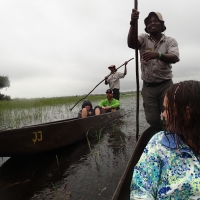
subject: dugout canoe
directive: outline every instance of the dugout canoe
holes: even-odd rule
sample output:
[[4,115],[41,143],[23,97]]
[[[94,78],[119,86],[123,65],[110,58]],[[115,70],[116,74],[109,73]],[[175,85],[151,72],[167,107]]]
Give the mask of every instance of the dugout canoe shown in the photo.
[[117,119],[125,115],[124,109],[120,109],[115,112],[112,112],[96,116],[92,116],[87,118],[80,119],[76,118],[64,120],[41,124],[23,127],[24,128],[15,129],[0,131],[0,157],[7,157],[24,155],[33,154],[50,151],[66,146],[70,145],[85,139],[91,134],[107,126],[112,122]]
[[111,199],[112,200],[130,200],[130,185],[132,177],[134,167],[137,163],[139,160],[144,149],[149,141],[155,133],[155,130],[152,130],[150,127],[144,131],[137,142],[134,150],[123,174],[115,190]]

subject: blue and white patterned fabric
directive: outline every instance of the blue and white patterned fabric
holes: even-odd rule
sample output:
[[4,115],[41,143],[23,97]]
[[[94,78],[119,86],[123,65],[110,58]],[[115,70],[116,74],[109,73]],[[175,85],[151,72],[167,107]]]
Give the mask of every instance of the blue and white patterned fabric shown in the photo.
[[151,199],[174,200],[200,200],[200,158],[195,155],[188,145],[184,144],[182,140],[179,137],[179,145],[177,148],[177,143],[175,142],[174,135],[169,133],[160,132],[153,136],[153,137],[147,145],[139,161],[134,169],[133,176],[131,184],[131,191],[130,198],[131,200],[144,199]]

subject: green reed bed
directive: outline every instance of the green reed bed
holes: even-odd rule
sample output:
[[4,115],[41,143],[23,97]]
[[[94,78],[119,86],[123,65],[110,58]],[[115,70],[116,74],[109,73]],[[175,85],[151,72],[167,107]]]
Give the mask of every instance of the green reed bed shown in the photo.
[[[0,101],[0,113],[2,109],[20,109],[37,107],[46,106],[52,106],[68,104],[72,104],[72,106],[81,99],[85,97],[86,96],[71,96],[67,97],[60,97],[46,98],[42,98],[24,99],[19,99],[17,98],[10,101]],[[97,101],[99,101],[106,98],[105,95],[106,94],[97,94],[95,95],[89,95],[89,96],[85,98],[88,99],[92,102]],[[129,92],[128,93],[122,94],[121,95],[121,99],[132,96],[135,96],[135,93]],[[81,104],[81,102],[77,105],[77,106]]]
[[[37,107],[42,106],[51,106],[68,104],[72,104],[72,105],[79,101],[81,99],[85,97],[83,96],[72,96],[70,97],[60,97],[46,98],[42,98],[24,99],[14,99],[10,101],[0,101],[0,111],[3,109],[20,109]],[[90,95],[86,98],[89,99],[91,101],[97,101],[105,98],[105,95],[103,94],[99,95]],[[82,102],[78,103],[81,104],[81,103]]]
[[[10,101],[0,101],[0,129],[8,129],[19,128],[25,126],[42,123],[54,121],[71,118],[77,117],[77,112],[81,109],[82,101],[77,104],[71,112],[70,108],[76,104],[80,100],[86,96],[72,96],[70,97],[62,97],[46,98],[24,99],[14,99]],[[86,98],[92,102],[93,106],[95,106],[101,101],[99,100],[105,99],[105,93],[100,95],[90,95]],[[127,107],[128,105],[123,104],[123,99],[129,97],[134,96],[134,93],[128,93],[128,95],[121,95],[121,108]]]

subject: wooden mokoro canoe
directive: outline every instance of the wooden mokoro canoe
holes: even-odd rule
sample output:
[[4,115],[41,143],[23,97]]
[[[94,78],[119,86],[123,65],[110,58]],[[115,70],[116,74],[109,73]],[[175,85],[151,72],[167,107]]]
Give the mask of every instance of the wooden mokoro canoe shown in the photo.
[[152,130],[149,126],[149,128],[145,130],[139,138],[139,139],[136,144],[136,146],[124,172],[119,182],[118,183],[117,188],[116,188],[112,197],[111,200],[130,200],[130,183],[131,183],[134,166],[136,165],[139,160],[144,149],[151,138],[155,133],[155,130]]
[[96,116],[92,116],[87,118],[80,119],[76,118],[58,121],[47,123],[29,126],[17,129],[15,129],[0,131],[0,157],[8,157],[22,155],[32,154],[50,151],[66,146],[73,144],[82,140],[86,139],[87,135],[89,136],[90,134],[100,130],[100,129],[109,125],[113,121],[125,115],[124,109],[120,109],[115,112],[112,112]]

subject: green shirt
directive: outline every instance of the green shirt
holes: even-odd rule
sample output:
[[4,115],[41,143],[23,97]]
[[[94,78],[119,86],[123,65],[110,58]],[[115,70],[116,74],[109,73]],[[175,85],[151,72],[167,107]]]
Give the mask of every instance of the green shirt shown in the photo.
[[101,107],[111,106],[111,108],[118,108],[120,106],[120,102],[116,99],[113,98],[111,102],[108,101],[108,99],[103,100],[97,105]]

